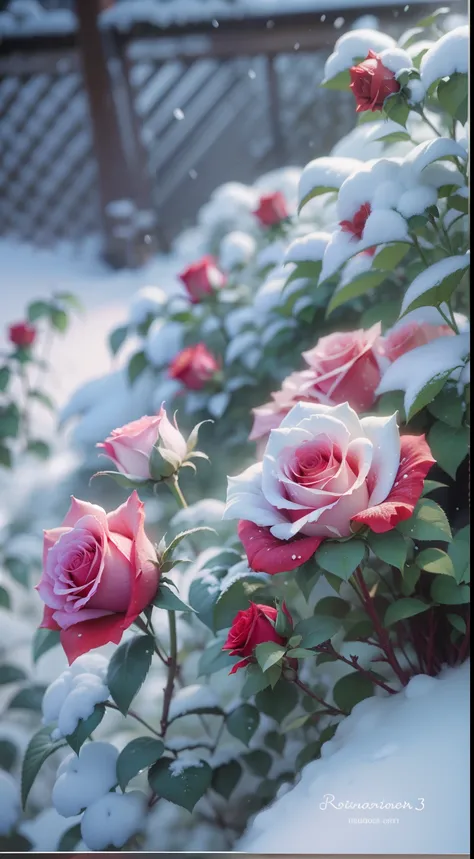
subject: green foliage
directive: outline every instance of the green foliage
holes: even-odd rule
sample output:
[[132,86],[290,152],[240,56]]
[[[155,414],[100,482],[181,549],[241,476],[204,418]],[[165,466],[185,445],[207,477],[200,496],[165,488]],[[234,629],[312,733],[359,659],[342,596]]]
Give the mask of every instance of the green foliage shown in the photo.
[[57,846],[57,851],[62,852],[69,853],[75,849],[75,848],[82,839],[80,822],[67,830],[61,837]]
[[211,786],[213,774],[212,769],[206,761],[200,761],[195,764],[179,766],[179,762],[167,757],[163,757],[150,768],[148,776],[149,784],[155,794],[191,812],[198,801]]
[[230,734],[240,740],[248,746],[251,739],[258,727],[260,720],[260,716],[258,710],[253,706],[247,703],[239,706],[226,716],[226,727]]
[[51,734],[52,730],[51,726],[45,726],[38,731],[30,740],[26,750],[22,765],[21,784],[21,796],[23,809],[24,808],[29,794],[37,775],[45,761],[56,751],[66,746],[65,741],[51,741]]
[[32,645],[32,653],[33,663],[36,664],[40,657],[50,650],[52,648],[58,645],[60,641],[60,635],[59,631],[38,628],[34,633]]
[[82,746],[91,736],[93,732],[101,722],[105,714],[105,708],[104,704],[96,704],[92,713],[88,718],[79,722],[78,726],[74,732],[66,737],[67,742],[74,752],[78,755]]
[[450,542],[452,538],[451,531],[446,515],[440,506],[430,499],[422,498],[416,506],[413,515],[407,520],[398,524],[397,529],[407,536],[419,541],[433,541]]
[[457,584],[453,578],[446,576],[436,576],[431,586],[430,594],[433,601],[442,605],[462,605],[470,602],[470,587],[465,584]]
[[236,760],[232,760],[219,766],[213,770],[211,786],[213,790],[226,800],[229,800],[234,790],[239,782],[242,775],[242,765]]
[[149,365],[144,351],[138,351],[130,358],[127,369],[129,382],[131,386]]
[[369,547],[381,560],[390,565],[402,570],[406,562],[409,542],[398,532],[394,530],[383,534],[377,534],[373,532],[369,532],[368,539]]
[[311,648],[316,647],[328,640],[340,630],[342,625],[340,619],[325,615],[313,615],[315,616],[299,621],[295,627],[295,634],[301,636],[300,646],[304,648]]
[[361,540],[355,539],[351,539],[346,541],[324,541],[315,554],[315,560],[322,569],[329,572],[342,579],[347,581],[360,564],[365,556],[365,545]]
[[273,689],[269,687],[257,693],[255,700],[258,711],[263,713],[276,721],[280,723],[294,710],[298,703],[298,691],[296,686],[290,682],[281,678]]
[[127,338],[128,334],[128,326],[125,326],[114,329],[109,336],[109,345],[113,355],[116,355]]
[[445,80],[441,80],[437,89],[437,96],[440,106],[455,120],[459,122],[463,125],[467,122],[468,114],[468,75],[461,73],[455,73]]
[[8,772],[12,770],[16,763],[18,755],[17,747],[11,740],[2,738],[0,741],[0,768]]
[[469,446],[469,429],[465,427],[454,428],[441,421],[437,421],[432,427],[428,436],[428,442],[433,456],[439,465],[451,478],[455,479],[459,466],[468,454]]
[[336,706],[346,713],[350,713],[355,705],[366,698],[374,694],[373,683],[365,676],[357,671],[353,671],[345,675],[335,683],[333,691],[333,698]]
[[121,712],[125,715],[133,699],[141,687],[151,666],[151,662],[154,651],[153,639],[145,634],[133,638],[118,647],[109,663],[107,677],[107,684],[111,695]]
[[450,555],[440,549],[434,548],[427,548],[417,555],[416,560],[417,565],[423,570],[430,573],[440,575],[449,575],[454,577],[454,568]]
[[141,772],[151,766],[163,755],[164,749],[164,743],[160,740],[149,737],[139,737],[129,742],[120,753],[116,763],[117,773],[117,780],[120,787],[124,791],[130,781]]
[[169,588],[162,584],[161,584],[156,596],[153,601],[154,606],[170,611],[194,612],[194,609],[189,605],[183,601]]
[[214,629],[217,630],[231,626],[233,619],[239,611],[247,609],[252,601],[254,601],[257,594],[266,584],[266,576],[258,574],[248,574],[250,575],[240,577],[233,582],[224,592],[220,594],[215,604],[214,613]]
[[385,614],[384,623],[386,627],[390,626],[402,620],[408,619],[429,609],[431,606],[416,598],[407,597],[397,600],[390,604]]

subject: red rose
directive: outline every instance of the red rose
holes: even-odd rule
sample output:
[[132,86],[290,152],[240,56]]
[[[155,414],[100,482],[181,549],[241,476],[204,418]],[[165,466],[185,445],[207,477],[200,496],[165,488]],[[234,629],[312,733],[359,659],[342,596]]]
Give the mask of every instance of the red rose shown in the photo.
[[260,198],[258,208],[254,213],[263,226],[272,226],[278,224],[289,216],[284,195],[280,192],[276,192],[271,194],[265,195]]
[[[352,221],[346,220],[341,221],[339,225],[342,231],[350,233],[357,239],[362,239],[363,233],[367,220],[371,213],[371,207],[369,203],[364,203],[354,215]],[[373,249],[367,249],[371,251]]]
[[213,294],[215,290],[221,288],[225,282],[225,276],[218,268],[214,259],[212,256],[206,256],[192,264],[179,275],[181,280],[185,286],[189,296],[191,303],[198,303],[207,295]]
[[9,338],[12,343],[20,348],[24,348],[32,345],[36,337],[36,328],[27,322],[22,322],[20,323],[14,324],[9,327]]
[[194,346],[187,347],[178,354],[171,363],[169,369],[169,376],[180,381],[187,388],[193,390],[201,390],[205,385],[216,373],[219,369],[218,363],[215,357],[207,348],[204,343],[200,343]]
[[369,110],[374,112],[382,109],[386,98],[400,90],[400,85],[396,79],[394,73],[385,67],[379,55],[370,49],[367,58],[358,65],[350,68],[350,87],[356,99],[357,104],[356,111],[360,112]]
[[[286,643],[286,639],[275,631],[275,624],[278,613],[277,608],[252,603],[248,609],[239,612],[234,619],[225,644],[222,649],[230,651],[232,656],[245,657],[233,666],[230,675],[248,665],[253,659],[253,653],[256,645],[266,642],[274,642],[282,645]],[[292,625],[292,618],[283,603],[283,610]]]

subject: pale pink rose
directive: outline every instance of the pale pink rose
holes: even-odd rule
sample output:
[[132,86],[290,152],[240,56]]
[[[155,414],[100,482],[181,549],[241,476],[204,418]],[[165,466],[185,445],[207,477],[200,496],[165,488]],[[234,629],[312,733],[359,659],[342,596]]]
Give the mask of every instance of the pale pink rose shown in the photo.
[[176,426],[169,421],[163,405],[158,415],[152,416],[145,416],[118,429],[114,429],[109,437],[102,443],[96,445],[103,450],[105,456],[112,460],[119,472],[142,479],[151,479],[149,460],[154,447],[162,448],[172,453],[178,464],[182,462],[186,456],[187,450],[186,442]]
[[41,627],[60,631],[61,642],[70,664],[81,654],[110,642],[119,643],[123,633],[155,597],[159,581],[156,551],[144,531],[144,506],[135,490],[127,501],[114,511],[107,513],[99,506],[73,498],[71,506],[61,526],[44,531],[43,573],[37,589],[45,607]]
[[274,574],[295,569],[310,559],[324,539],[348,538],[362,523],[377,533],[384,533],[411,516],[422,491],[424,478],[434,461],[423,435],[400,437],[396,417],[359,417],[347,403],[332,407],[300,401],[284,418],[279,428],[271,431],[262,460],[229,481],[224,519],[239,519],[238,533],[246,551],[250,567],[256,571]]
[[404,325],[400,325],[390,332],[381,340],[381,354],[392,362],[409,352],[418,347],[426,344],[440,337],[445,336],[453,335],[454,333],[448,325],[436,325],[423,322],[408,322]]

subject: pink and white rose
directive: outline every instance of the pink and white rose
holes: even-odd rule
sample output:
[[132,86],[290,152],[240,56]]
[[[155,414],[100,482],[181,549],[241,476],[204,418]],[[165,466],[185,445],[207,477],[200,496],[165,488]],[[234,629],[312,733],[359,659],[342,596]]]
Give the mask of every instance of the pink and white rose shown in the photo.
[[230,478],[224,519],[239,519],[238,532],[252,569],[273,574],[297,568],[310,559],[323,540],[348,537],[363,524],[377,533],[384,533],[411,516],[422,491],[424,479],[434,461],[424,436],[400,436],[395,416],[360,418],[347,402],[334,407],[302,402],[294,406],[277,429],[271,431],[262,460],[236,477]]
[[170,422],[162,404],[159,415],[150,416],[146,415],[120,428],[114,429],[109,437],[102,443],[98,443],[97,447],[103,449],[103,455],[111,459],[118,471],[126,475],[136,477],[142,480],[153,479],[150,469],[150,458],[154,448],[168,452],[178,468],[187,455],[187,447],[186,442],[176,426]]
[[154,598],[158,587],[160,574],[156,562],[156,552],[144,529],[144,505],[134,491],[126,502],[108,514],[99,506],[73,498],[71,506],[61,526],[44,531],[43,573],[37,589],[45,605],[42,628],[60,631],[60,640],[70,664],[81,655],[108,642],[119,643],[123,633]]
[[454,335],[453,330],[447,325],[439,325],[413,321],[397,325],[381,340],[381,354],[391,363],[398,359],[403,355],[440,337]]

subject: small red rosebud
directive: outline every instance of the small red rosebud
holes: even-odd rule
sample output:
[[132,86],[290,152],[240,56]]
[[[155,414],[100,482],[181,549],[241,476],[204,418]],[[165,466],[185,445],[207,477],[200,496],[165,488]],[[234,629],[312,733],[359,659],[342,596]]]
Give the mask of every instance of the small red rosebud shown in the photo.
[[[234,619],[226,641],[222,649],[230,651],[232,656],[244,657],[232,667],[231,674],[248,665],[252,660],[255,647],[259,644],[267,642],[274,642],[281,645],[286,644],[286,639],[275,631],[275,624],[278,613],[277,609],[270,606],[251,603],[248,609],[239,612]],[[284,604],[282,607],[292,625],[292,618]]]
[[373,112],[382,110],[385,98],[400,91],[400,85],[392,71],[385,67],[379,55],[370,49],[367,58],[358,65],[350,68],[350,87],[356,99],[356,112],[361,112],[369,110]]
[[276,225],[289,216],[286,201],[284,196],[280,191],[275,193],[264,195],[260,198],[258,207],[254,214],[258,219],[262,225],[268,227]]
[[174,358],[169,367],[169,376],[180,381],[186,387],[191,390],[201,390],[213,377],[219,370],[219,365],[213,354],[209,351],[204,343],[200,343],[196,345],[188,347],[183,350]]
[[11,343],[18,347],[23,348],[31,346],[35,340],[36,336],[36,328],[28,322],[21,322],[11,325],[9,328],[9,338]]
[[342,231],[350,233],[356,238],[360,240],[362,237],[367,220],[371,213],[371,207],[369,203],[364,203],[354,215],[352,220],[342,220],[339,225]]
[[180,274],[179,276],[186,288],[191,303],[198,303],[208,295],[211,295],[225,284],[226,279],[224,275],[217,266],[216,262],[212,256],[206,256],[201,259],[193,263]]

